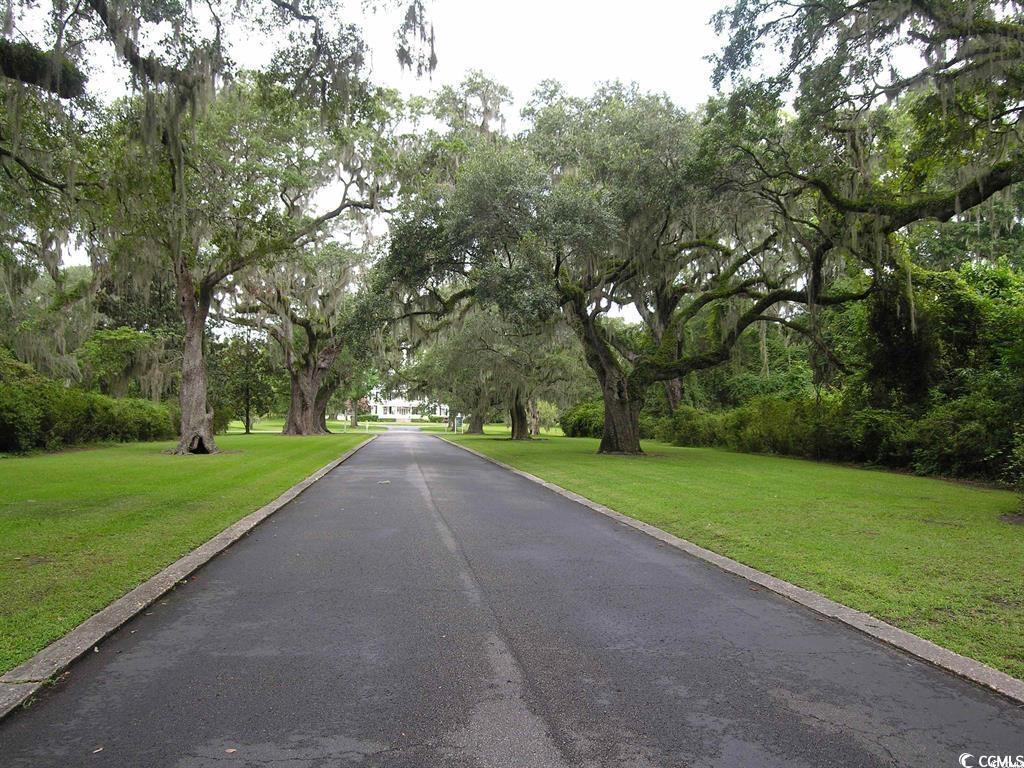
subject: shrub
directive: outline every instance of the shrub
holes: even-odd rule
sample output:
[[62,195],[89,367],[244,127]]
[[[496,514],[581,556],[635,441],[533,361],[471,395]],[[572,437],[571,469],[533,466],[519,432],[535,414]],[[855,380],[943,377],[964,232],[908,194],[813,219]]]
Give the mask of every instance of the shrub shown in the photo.
[[360,413],[357,418],[359,422],[376,422],[379,420],[379,416],[375,414],[367,413]]
[[[906,415],[890,410],[866,408],[849,414],[846,423],[846,430],[852,449],[850,458],[860,461],[894,467],[906,467],[910,465],[914,449],[912,424]],[[834,458],[844,458],[840,455]]]
[[569,437],[587,437],[598,438],[602,437],[604,428],[604,413],[602,400],[592,400],[577,405],[563,413],[559,421],[561,427],[564,434]]
[[428,419],[430,423],[445,423],[448,421],[447,417],[435,415],[429,415]]
[[16,452],[30,449],[36,446],[41,432],[42,410],[38,401],[27,388],[12,384],[0,383],[0,452]]
[[219,407],[214,407],[212,423],[212,428],[215,433],[220,434],[226,433],[230,425],[232,418],[232,412],[230,406],[222,403]]
[[656,437],[665,442],[680,446],[698,447],[718,445],[723,442],[720,432],[720,419],[714,414],[687,406],[678,406],[673,414],[661,420],[657,426]]
[[1009,459],[1001,479],[1018,493],[1019,499],[1019,511],[1024,515],[1024,424],[1015,430],[1013,445],[1009,454]]
[[149,401],[129,398],[117,399],[73,388],[65,388],[58,383],[37,377],[14,382],[7,381],[0,383],[0,451],[21,452],[40,449],[54,450],[70,445],[101,441],[128,441],[166,439],[175,434],[170,413],[166,406]]
[[21,362],[7,349],[0,346],[0,383],[11,383],[29,380],[38,381],[43,380],[30,365]]
[[923,473],[970,477],[997,478],[1004,462],[1012,450],[1014,442],[1014,415],[1006,405],[979,393],[972,393],[955,399],[943,402],[929,409],[915,426],[913,461],[915,470]]

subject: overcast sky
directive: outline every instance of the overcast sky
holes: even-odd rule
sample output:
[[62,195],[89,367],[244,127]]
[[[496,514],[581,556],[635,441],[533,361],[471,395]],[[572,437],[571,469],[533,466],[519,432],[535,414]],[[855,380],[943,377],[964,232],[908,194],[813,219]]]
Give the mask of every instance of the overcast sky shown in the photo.
[[[665,92],[680,106],[694,108],[712,94],[709,63],[704,58],[721,46],[709,23],[711,17],[727,0],[630,0],[614,2],[603,0],[520,0],[499,3],[494,0],[427,0],[428,15],[435,28],[438,65],[431,77],[419,77],[400,68],[395,55],[394,33],[400,19],[400,8],[361,16],[355,1],[345,6],[357,14],[345,18],[362,24],[371,52],[371,77],[377,83],[395,88],[405,95],[427,95],[442,85],[459,83],[468,71],[477,69],[513,90],[516,102],[512,117],[528,100],[535,87],[545,79],[559,80],[576,96],[590,93],[596,83],[613,80],[638,83],[644,90]],[[97,50],[91,81],[94,95],[108,101],[129,92],[129,78],[109,46]],[[266,65],[273,45],[251,28],[228,30],[230,54],[243,67],[258,68]]]
[[394,17],[381,15],[366,21],[367,39],[373,49],[373,80],[407,93],[426,94],[439,85],[458,83],[470,69],[478,69],[512,89],[517,101],[516,112],[528,99],[535,86],[544,79],[558,79],[573,93],[582,95],[591,91],[595,83],[615,79],[638,82],[644,90],[667,92],[678,105],[694,108],[711,94],[710,67],[703,57],[720,47],[709,21],[711,16],[726,0],[630,0],[623,2],[572,0],[520,0],[510,3],[476,0],[433,0],[427,4],[437,38],[438,67],[431,78],[417,79],[412,73],[400,71],[393,50]]

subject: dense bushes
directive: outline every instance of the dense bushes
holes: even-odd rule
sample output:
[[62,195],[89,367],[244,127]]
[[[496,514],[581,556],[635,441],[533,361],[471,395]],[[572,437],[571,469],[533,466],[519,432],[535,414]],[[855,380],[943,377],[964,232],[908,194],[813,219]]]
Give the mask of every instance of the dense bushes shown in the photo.
[[171,438],[174,433],[168,408],[150,401],[126,398],[118,399],[65,386],[35,374],[30,368],[14,361],[6,352],[0,350],[0,452],[21,452],[38,449],[57,449],[65,446],[100,441],[129,441]]
[[816,398],[812,395],[787,399],[768,397],[755,398],[740,407],[712,412],[683,406],[658,424],[657,438],[681,446],[720,446],[747,452],[762,452],[820,459],[856,462],[911,469],[920,473],[1016,482],[1005,474],[1016,444],[1013,416],[1003,404],[983,396],[972,394],[952,400],[938,403],[915,419],[900,411],[852,406],[837,396]]
[[564,434],[569,437],[593,437],[600,438],[603,433],[603,405],[600,399],[581,403],[567,410],[561,415],[559,422]]

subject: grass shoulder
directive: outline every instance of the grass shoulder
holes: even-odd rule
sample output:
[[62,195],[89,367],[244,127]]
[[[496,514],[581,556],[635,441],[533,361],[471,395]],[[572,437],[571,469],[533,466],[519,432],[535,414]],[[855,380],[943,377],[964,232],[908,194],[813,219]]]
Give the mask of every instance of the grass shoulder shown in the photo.
[[1022,679],[1024,674],[1024,526],[1008,522],[1018,503],[1011,492],[950,481],[787,458],[645,443],[646,455],[638,457],[597,455],[597,440],[557,437],[532,441],[512,441],[493,435],[448,438],[714,551],[868,613]]

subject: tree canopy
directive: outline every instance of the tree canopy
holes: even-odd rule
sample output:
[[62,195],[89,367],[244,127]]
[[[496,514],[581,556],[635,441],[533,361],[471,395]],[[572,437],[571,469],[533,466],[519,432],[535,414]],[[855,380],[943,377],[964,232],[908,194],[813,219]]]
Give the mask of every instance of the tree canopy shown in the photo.
[[[472,430],[505,409],[515,437],[527,437],[541,400],[566,408],[600,394],[602,452],[640,453],[641,411],[681,419],[687,408],[743,408],[758,397],[837,397],[860,414],[890,409],[923,421],[939,399],[972,397],[971,414],[1015,407],[991,384],[1016,370],[1015,299],[1022,258],[1024,15],[1020,2],[732,0],[713,17],[723,45],[712,57],[714,95],[690,110],[636,84],[609,82],[575,95],[554,80],[541,82],[521,112],[521,129],[509,130],[512,91],[478,71],[407,101],[371,82],[363,33],[337,2],[261,0],[188,6],[90,1],[78,5],[14,3],[0,55],[5,100],[0,127],[0,283],[10,311],[0,321],[3,344],[46,375],[114,396],[178,397],[181,453],[214,451],[217,408],[268,409],[286,380],[285,432],[325,432],[330,402],[359,401],[373,383],[396,384],[469,416]],[[436,65],[433,31],[422,2],[401,0],[377,9],[395,15],[396,55],[402,65],[424,75]],[[97,99],[94,58],[113,52],[126,93]],[[241,33],[266,42],[266,59],[252,71],[235,65],[232,48]],[[88,255],[88,269],[64,264],[71,249]],[[244,386],[248,370],[260,392]]]

